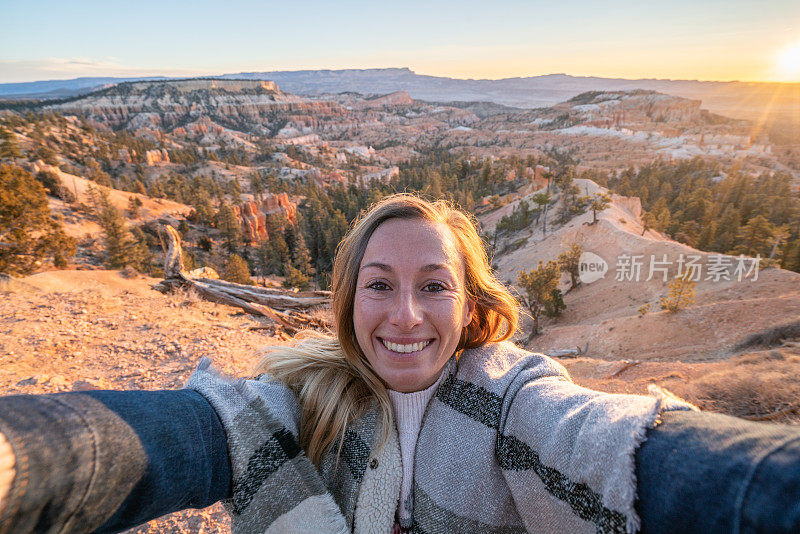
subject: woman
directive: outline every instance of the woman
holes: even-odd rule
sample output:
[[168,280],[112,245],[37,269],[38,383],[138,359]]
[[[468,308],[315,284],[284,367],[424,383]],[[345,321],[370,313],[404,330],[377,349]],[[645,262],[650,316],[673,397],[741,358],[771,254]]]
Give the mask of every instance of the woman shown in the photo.
[[[0,505],[0,530],[117,530],[177,509],[226,500],[235,532],[634,532],[642,523],[647,531],[709,531],[794,529],[800,523],[800,500],[791,496],[800,477],[782,475],[762,486],[752,485],[789,469],[796,473],[800,447],[800,433],[787,427],[731,424],[731,418],[698,420],[692,407],[656,389],[650,397],[599,393],[572,384],[564,368],[548,357],[523,351],[504,341],[517,329],[516,301],[492,275],[473,222],[443,202],[429,203],[409,195],[396,195],[383,200],[359,220],[340,245],[332,276],[336,337],[310,337],[289,348],[275,348],[264,357],[255,380],[231,382],[212,373],[204,361],[181,392],[103,392],[0,399],[0,432],[6,436],[15,459],[15,476]],[[694,461],[701,465],[730,457],[730,467],[709,477],[680,471]],[[778,501],[770,507],[749,506],[748,492]],[[694,502],[710,503],[712,521],[693,513]],[[719,440],[705,444],[709,430],[726,426]],[[734,488],[735,498],[715,494]],[[706,497],[681,503],[695,492]],[[641,499],[636,510],[637,476]],[[688,449],[676,453],[676,442]]]

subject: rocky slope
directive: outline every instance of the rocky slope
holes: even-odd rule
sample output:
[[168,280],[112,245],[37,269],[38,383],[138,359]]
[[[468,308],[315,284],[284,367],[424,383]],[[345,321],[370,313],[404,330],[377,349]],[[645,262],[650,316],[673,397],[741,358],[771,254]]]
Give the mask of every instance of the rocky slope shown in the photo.
[[668,160],[692,158],[696,156],[709,157],[728,163],[739,161],[762,167],[788,169],[777,162],[766,134],[746,121],[729,119],[701,109],[701,102],[649,91],[627,91],[587,92],[551,107],[528,111],[494,115],[475,125],[473,133],[453,135],[451,141],[474,145],[483,138],[486,143],[522,146],[549,146],[575,155],[585,167],[605,168],[618,166],[623,156],[633,165],[649,162],[656,158]]
[[[611,204],[593,225],[591,211],[560,224],[556,223],[558,208],[551,211],[546,235],[538,223],[507,238],[510,249],[494,258],[501,278],[514,285],[518,271],[534,269],[539,261],[554,260],[574,242],[606,261],[608,269],[604,277],[569,290],[569,277],[563,274],[560,285],[567,308],[558,319],[543,318],[543,332],[529,343],[528,350],[547,352],[557,349],[580,349],[580,356],[560,359],[577,383],[610,392],[641,393],[653,382],[706,409],[758,420],[800,423],[800,387],[795,379],[800,371],[800,274],[775,268],[762,269],[757,273],[736,275],[736,261],[717,271],[710,267],[716,261],[713,255],[677,243],[657,232],[642,228],[640,200],[613,195]],[[680,258],[701,265],[693,304],[676,313],[660,310],[659,299],[667,294],[669,281],[676,275]],[[489,232],[504,213],[508,214],[520,200],[533,194],[533,190],[500,209],[479,217]],[[604,190],[589,180],[574,180],[584,194]],[[642,264],[639,277],[635,276],[625,255]],[[531,322],[526,319],[519,340],[527,338]],[[642,315],[640,307],[648,305],[650,309]],[[656,269],[650,277],[651,261]],[[666,266],[667,280],[660,270]]]
[[272,81],[203,80],[171,81],[124,83],[70,102],[52,105],[45,108],[64,114],[82,114],[95,121],[117,128],[122,127],[133,130],[146,127],[160,128],[168,131],[205,117],[225,125],[239,125],[257,123],[268,130],[274,122],[294,116],[314,116],[319,120],[341,114],[341,109],[333,103],[321,101],[309,102],[299,97],[281,92]]
[[79,239],[91,235],[96,236],[101,233],[101,228],[98,222],[77,211],[74,204],[84,204],[90,207],[93,203],[92,189],[106,192],[112,205],[122,212],[126,212],[129,206],[129,199],[134,198],[142,202],[138,215],[131,222],[138,224],[159,220],[171,221],[176,223],[187,216],[191,211],[191,207],[180,203],[164,199],[155,199],[143,194],[128,192],[102,186],[83,177],[68,173],[55,166],[51,166],[39,161],[33,164],[30,170],[34,173],[45,171],[51,172],[58,176],[64,186],[75,195],[76,201],[73,205],[48,195],[48,202],[53,213],[62,217],[63,225],[67,234]]
[[[613,195],[611,205],[598,216],[597,224],[591,224],[592,212],[577,216],[562,225],[553,225],[555,213],[551,213],[547,233],[543,235],[540,223],[515,235],[509,240],[523,240],[524,244],[495,258],[499,276],[514,284],[519,270],[535,268],[539,260],[553,260],[574,242],[606,261],[608,271],[602,279],[579,286],[565,295],[566,310],[559,319],[545,321],[544,333],[532,342],[531,349],[541,350],[588,345],[588,356],[608,360],[702,361],[726,358],[740,352],[751,336],[779,331],[782,326],[796,324],[800,333],[800,274],[776,268],[761,269],[756,273],[751,260],[743,260],[743,272],[737,272],[738,258],[700,251],[674,241],[653,230],[643,231],[639,199]],[[660,310],[659,299],[667,293],[669,283],[676,275],[681,261],[698,265],[694,304],[676,314]],[[482,217],[485,227],[490,231],[501,215],[510,212],[519,199],[499,211]],[[575,180],[584,195],[605,190],[589,180]],[[650,311],[641,317],[639,307],[647,305]],[[565,275],[561,285],[565,291],[570,287]],[[712,266],[730,262],[723,269]],[[641,263],[636,276],[634,263]]]
[[[139,277],[125,277],[117,271],[59,271],[42,273],[20,280],[0,281],[0,394],[46,393],[92,389],[169,389],[181,387],[202,357],[210,357],[218,369],[235,376],[247,376],[258,358],[257,351],[265,346],[284,343],[279,339],[270,337],[261,322],[234,309],[205,302],[192,293],[164,295],[149,288],[158,280]],[[204,509],[173,514],[134,529],[136,533],[230,532],[230,522],[221,504]]]
[[[412,157],[415,150],[442,148],[484,156],[487,149],[523,157],[556,151],[568,153],[585,167],[616,169],[649,163],[658,158],[669,160],[700,156],[717,160],[724,165],[737,164],[752,171],[777,170],[790,171],[794,156],[772,148],[762,127],[746,122],[715,115],[701,108],[701,102],[650,91],[591,91],[552,106],[529,111],[477,102],[448,105],[414,100],[406,90],[378,96],[349,92],[301,97],[280,91],[274,83],[265,81],[209,79],[126,83],[62,103],[47,105],[44,109],[68,115],[80,114],[109,129],[125,129],[168,148],[202,147],[216,153],[232,148],[257,154],[266,139],[318,153],[333,147],[337,149],[379,147],[388,164]],[[333,172],[348,176],[343,164],[332,170],[323,166],[315,171],[315,177],[325,181]],[[155,154],[151,164],[164,163],[164,158]]]

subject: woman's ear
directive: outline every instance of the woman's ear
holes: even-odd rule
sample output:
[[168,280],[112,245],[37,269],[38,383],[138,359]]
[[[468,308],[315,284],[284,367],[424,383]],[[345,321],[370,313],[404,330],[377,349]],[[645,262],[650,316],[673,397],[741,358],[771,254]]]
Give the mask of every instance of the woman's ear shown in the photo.
[[463,326],[465,327],[469,325],[472,321],[474,314],[476,303],[473,299],[467,298],[466,304],[464,310],[464,321]]

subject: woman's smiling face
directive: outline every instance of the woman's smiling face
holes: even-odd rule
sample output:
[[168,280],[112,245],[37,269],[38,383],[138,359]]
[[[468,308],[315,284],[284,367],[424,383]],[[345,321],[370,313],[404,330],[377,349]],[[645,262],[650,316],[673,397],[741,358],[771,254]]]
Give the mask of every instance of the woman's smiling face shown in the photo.
[[444,365],[456,350],[462,331],[470,323],[475,304],[465,295],[464,266],[451,230],[444,224],[421,220],[391,219],[384,222],[375,230],[368,243],[360,266],[354,301],[354,328],[359,345],[373,368],[389,389],[404,392],[418,391],[427,388],[437,380]]

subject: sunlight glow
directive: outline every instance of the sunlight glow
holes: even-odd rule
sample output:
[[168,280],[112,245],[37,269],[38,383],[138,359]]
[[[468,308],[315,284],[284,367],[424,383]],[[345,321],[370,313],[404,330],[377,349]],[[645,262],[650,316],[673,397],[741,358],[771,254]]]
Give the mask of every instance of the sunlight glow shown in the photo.
[[779,51],[778,56],[778,66],[780,73],[788,79],[785,81],[800,81],[800,41],[799,41]]

